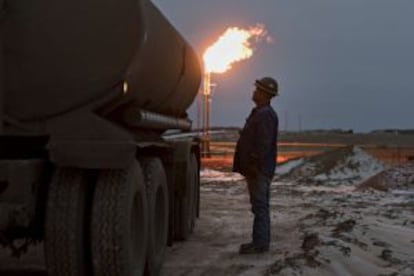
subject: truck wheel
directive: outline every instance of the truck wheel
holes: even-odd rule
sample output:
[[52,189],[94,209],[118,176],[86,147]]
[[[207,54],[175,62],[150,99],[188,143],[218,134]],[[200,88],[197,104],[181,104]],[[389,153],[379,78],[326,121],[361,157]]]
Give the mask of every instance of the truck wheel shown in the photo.
[[183,194],[176,200],[175,209],[176,212],[175,215],[176,222],[175,223],[176,230],[175,231],[176,235],[176,239],[181,240],[187,240],[189,236],[192,232],[195,224],[196,210],[196,190],[198,174],[197,169],[198,167],[196,158],[194,154],[190,154],[189,163],[187,167],[185,178],[185,188]]
[[127,169],[107,170],[103,171],[99,174],[93,200],[91,230],[92,259],[94,275],[123,276],[142,275],[144,270],[146,255],[148,232],[147,201],[144,181],[142,171],[138,162],[134,161],[132,165]]
[[49,275],[58,275],[77,276],[90,275],[91,267],[88,254],[89,250],[86,234],[87,235],[86,227],[87,219],[88,183],[82,170],[69,168],[59,168],[55,172],[49,188],[46,213],[45,238],[45,254]]
[[191,232],[193,232],[195,225],[196,218],[198,217],[199,196],[199,184],[200,186],[199,179],[199,168],[197,160],[195,154],[191,154],[191,172],[193,180],[194,186],[193,193],[192,222]]
[[166,174],[161,160],[157,158],[149,158],[141,160],[141,162],[144,172],[148,203],[149,235],[146,265],[146,275],[159,275],[163,263],[168,234],[169,203],[168,198],[168,190]]

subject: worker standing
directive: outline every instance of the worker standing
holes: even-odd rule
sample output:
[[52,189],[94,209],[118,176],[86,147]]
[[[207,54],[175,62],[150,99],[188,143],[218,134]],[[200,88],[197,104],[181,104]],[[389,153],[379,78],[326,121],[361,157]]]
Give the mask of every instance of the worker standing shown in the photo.
[[272,78],[266,77],[256,81],[252,99],[256,105],[251,112],[247,120],[238,140],[234,157],[233,171],[238,172],[244,176],[247,182],[250,199],[251,207],[254,217],[252,237],[252,241],[241,245],[239,252],[241,254],[249,254],[262,253],[269,250],[271,228],[269,207],[270,185],[272,179],[275,171],[277,154],[278,116],[270,104],[272,98],[278,95],[278,83]]

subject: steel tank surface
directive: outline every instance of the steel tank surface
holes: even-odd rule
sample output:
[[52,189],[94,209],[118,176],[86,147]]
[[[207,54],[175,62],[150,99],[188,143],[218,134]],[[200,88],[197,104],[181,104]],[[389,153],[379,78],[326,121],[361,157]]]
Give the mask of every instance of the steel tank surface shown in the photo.
[[43,120],[63,113],[93,102],[114,91],[115,87],[122,87],[123,83],[127,84],[128,89],[119,100],[119,105],[127,103],[151,111],[173,116],[182,117],[196,96],[201,78],[200,64],[197,56],[190,46],[150,1],[140,0],[10,0],[4,2],[5,16],[3,20],[4,67],[5,71],[4,111],[7,116],[23,121]]

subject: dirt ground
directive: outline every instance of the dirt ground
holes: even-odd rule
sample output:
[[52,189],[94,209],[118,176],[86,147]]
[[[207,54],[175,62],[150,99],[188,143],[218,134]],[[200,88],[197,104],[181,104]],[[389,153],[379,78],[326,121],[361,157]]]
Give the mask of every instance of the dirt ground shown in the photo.
[[[270,252],[260,255],[243,256],[238,254],[239,244],[250,241],[252,217],[248,200],[245,180],[240,175],[231,173],[226,170],[212,170],[205,168],[202,173],[201,200],[201,214],[193,234],[187,242],[179,243],[169,248],[163,270],[163,275],[414,275],[414,163],[406,163],[395,166],[386,165],[359,149],[352,149],[345,152],[306,160],[299,165],[291,165],[290,169],[276,176],[271,186],[271,204],[272,240]],[[378,190],[378,179],[382,180]]]
[[43,254],[43,248],[42,244],[37,245],[37,246],[29,248],[27,253],[19,258],[11,257],[9,251],[4,249],[0,249],[0,275],[3,276],[47,276],[46,266],[45,266]]
[[[187,242],[176,243],[167,249],[162,275],[327,275],[414,275],[414,163],[406,162],[399,164],[384,163],[359,148],[347,148],[330,154],[294,160],[280,165],[271,186],[271,203],[272,241],[270,251],[264,254],[243,256],[238,254],[239,244],[250,241],[252,220],[245,182],[242,176],[230,172],[230,160],[205,163],[201,175],[201,212],[194,231]],[[0,275],[22,276],[31,275],[47,275],[45,268],[41,244],[31,249],[20,259],[11,258],[5,250],[0,250]]]

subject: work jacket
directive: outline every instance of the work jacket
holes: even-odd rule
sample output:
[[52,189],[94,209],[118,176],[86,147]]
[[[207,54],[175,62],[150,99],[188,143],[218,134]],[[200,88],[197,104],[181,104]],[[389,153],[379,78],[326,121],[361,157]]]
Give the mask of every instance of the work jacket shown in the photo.
[[277,154],[278,119],[278,117],[276,113],[270,105],[255,107],[248,117],[238,140],[234,157],[233,168],[233,172],[238,172],[247,177],[253,177],[260,173],[269,177],[273,176],[275,171]]

